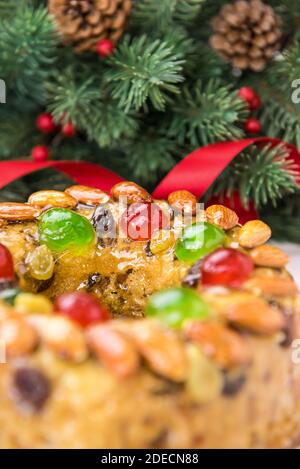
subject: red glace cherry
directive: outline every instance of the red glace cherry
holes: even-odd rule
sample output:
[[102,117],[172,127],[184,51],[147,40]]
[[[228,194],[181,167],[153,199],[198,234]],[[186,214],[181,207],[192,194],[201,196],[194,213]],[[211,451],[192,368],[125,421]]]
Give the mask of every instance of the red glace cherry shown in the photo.
[[202,284],[207,285],[222,285],[235,288],[240,287],[250,276],[254,268],[253,262],[250,257],[237,250],[229,248],[219,248],[205,258],[201,269],[202,275]]
[[0,281],[7,280],[14,280],[15,278],[14,268],[12,255],[9,251],[4,245],[0,244]]
[[104,322],[110,319],[110,315],[108,311],[96,298],[89,294],[84,292],[73,292],[63,294],[56,299],[54,306],[54,310],[59,313],[68,317],[82,326],[85,327],[93,323],[100,322]]
[[122,215],[120,221],[120,226],[124,235],[129,238],[136,241],[143,241],[150,240],[154,232],[161,229],[167,228],[168,224],[168,220],[166,216],[158,205],[151,203],[133,203]]

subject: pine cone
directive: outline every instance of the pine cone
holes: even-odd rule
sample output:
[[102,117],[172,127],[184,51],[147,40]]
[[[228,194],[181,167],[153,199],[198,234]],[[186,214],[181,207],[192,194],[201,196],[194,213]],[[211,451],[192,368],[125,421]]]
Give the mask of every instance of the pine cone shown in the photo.
[[89,50],[95,50],[97,44],[100,39],[106,38],[116,42],[122,35],[126,26],[127,19],[131,10],[132,0],[48,0],[48,5],[49,11],[53,16],[58,29],[62,36],[65,43],[73,45],[76,51],[81,52]]
[[214,33],[210,39],[211,46],[227,61],[233,64],[233,66],[241,70],[250,69],[256,72],[260,72],[265,68],[267,63],[274,55],[279,50],[282,36],[281,27],[281,19],[275,13],[272,7],[263,3],[261,0],[238,0],[234,3],[224,5],[220,11],[219,15],[212,20],[212,26]]

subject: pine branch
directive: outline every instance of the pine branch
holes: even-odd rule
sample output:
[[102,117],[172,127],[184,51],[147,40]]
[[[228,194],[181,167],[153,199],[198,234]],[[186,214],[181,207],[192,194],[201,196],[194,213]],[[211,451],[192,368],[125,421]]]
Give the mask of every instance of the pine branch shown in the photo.
[[113,56],[110,60],[111,69],[107,71],[105,75],[107,82],[111,84],[111,91],[113,98],[119,101],[119,105],[127,112],[131,109],[138,110],[146,105],[148,99],[156,110],[164,110],[168,93],[180,93],[177,84],[185,80],[181,74],[183,61],[178,59],[174,52],[174,47],[170,47],[165,43],[158,40],[153,41],[149,41],[146,36],[137,37],[131,40],[127,36],[121,43]]
[[132,21],[134,25],[140,26],[151,31],[154,28],[160,31],[164,31],[171,24],[176,23],[187,25],[194,22],[201,10],[203,3],[207,0],[139,0],[134,8],[132,16]]
[[89,78],[87,72],[83,76],[78,74],[78,70],[72,64],[64,70],[58,70],[53,81],[47,84],[47,93],[48,109],[54,117],[57,122],[63,121],[70,121],[76,126],[80,128],[85,125],[86,118],[91,119],[90,111],[92,104],[101,100],[101,92],[100,87],[93,76]]
[[51,67],[54,63],[56,59],[56,51],[57,39],[46,8],[36,8],[25,6],[16,9],[15,14],[9,19],[2,21],[0,28],[1,45],[0,54],[0,61],[1,77],[5,80],[8,87],[21,96],[29,95],[31,99],[37,102],[43,102],[44,96],[44,84],[50,76],[52,72]]
[[72,66],[56,74],[57,78],[48,87],[48,100],[49,104],[48,108],[57,122],[63,121],[70,121],[80,130],[86,133],[89,139],[97,142],[100,147],[114,146],[122,139],[127,139],[132,138],[136,135],[139,124],[138,114],[131,112],[125,113],[118,107],[118,103],[110,97],[97,75],[93,75],[89,68],[78,73],[75,67]]
[[266,99],[260,114],[260,119],[266,135],[273,137],[279,138],[290,143],[294,143],[300,150],[300,105],[294,105],[279,98],[279,102],[270,98]]
[[247,109],[245,104],[237,95],[236,91],[232,91],[232,87],[227,85],[222,84],[219,80],[210,80],[206,85],[199,80],[194,85],[190,86],[185,86],[173,106],[173,112],[166,126],[167,136],[176,138],[179,144],[188,144],[195,147],[217,141],[229,139],[237,139],[243,137],[243,132],[238,126],[239,122],[243,120],[247,115]]
[[300,191],[299,188],[295,194],[285,197],[280,202],[275,212],[266,207],[262,213],[262,217],[272,228],[273,238],[283,241],[288,241],[298,243],[300,243]]
[[243,204],[247,208],[249,200],[253,200],[255,204],[258,208],[268,205],[276,206],[279,200],[289,194],[295,192],[297,187],[296,180],[297,173],[295,165],[289,158],[289,154],[283,145],[278,145],[272,148],[269,144],[260,148],[253,146],[246,151],[240,154],[232,164],[227,168],[210,189],[207,197],[213,194],[221,194],[231,196],[233,191],[237,189],[240,193]]
[[6,105],[0,107],[0,159],[3,159],[23,157],[27,156],[34,145],[40,143],[41,136],[37,132],[35,126],[35,115],[31,115],[20,111],[16,112]]
[[137,139],[125,147],[125,151],[129,168],[131,172],[132,177],[140,183],[143,184],[155,183],[173,167],[176,162],[176,155],[178,154],[178,150],[176,144],[173,140],[163,136],[157,135],[156,132],[150,129],[143,131],[143,128],[142,131]]

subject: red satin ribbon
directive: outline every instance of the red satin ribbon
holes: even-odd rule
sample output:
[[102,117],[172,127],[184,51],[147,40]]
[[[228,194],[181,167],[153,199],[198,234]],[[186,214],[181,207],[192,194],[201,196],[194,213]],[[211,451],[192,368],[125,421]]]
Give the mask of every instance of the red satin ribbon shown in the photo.
[[[152,194],[156,198],[166,198],[173,190],[187,189],[200,199],[216,179],[238,154],[253,144],[269,144],[274,145],[282,143],[279,139],[261,138],[252,138],[238,141],[217,143],[195,150],[174,167],[159,184]],[[25,160],[0,162],[0,189],[17,179],[38,170],[51,167],[65,174],[79,184],[93,186],[109,192],[113,185],[123,180],[119,175],[99,165],[85,162],[58,161],[36,162]],[[243,207],[238,193],[234,193],[232,198],[225,198],[225,204],[232,207],[238,212],[242,223],[258,216],[253,204],[250,204],[248,211]],[[296,148],[292,145],[284,143],[289,152],[290,157],[300,169],[300,155]],[[218,203],[218,197],[209,202]],[[298,180],[300,184],[300,171]]]
[[76,183],[98,188],[108,192],[111,190],[112,186],[123,180],[123,178],[110,170],[99,165],[85,162],[61,161],[36,162],[27,160],[15,160],[13,161],[5,161],[0,163],[0,189],[17,179],[32,173],[32,172],[47,168],[53,168],[70,177]]

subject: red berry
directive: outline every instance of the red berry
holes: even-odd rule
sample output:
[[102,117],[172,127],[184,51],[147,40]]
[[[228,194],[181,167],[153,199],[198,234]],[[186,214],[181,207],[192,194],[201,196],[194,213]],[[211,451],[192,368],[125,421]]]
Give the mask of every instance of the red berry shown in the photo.
[[202,283],[205,285],[223,285],[235,288],[240,287],[250,276],[254,268],[253,262],[250,257],[237,250],[229,248],[219,248],[204,259],[201,270],[202,276]]
[[124,234],[132,240],[141,241],[150,240],[154,231],[168,227],[168,222],[167,218],[161,209],[156,204],[148,203],[134,203],[121,215],[120,226]]
[[63,294],[57,298],[54,307],[55,311],[68,317],[79,324],[84,327],[96,322],[103,322],[110,319],[110,315],[106,308],[93,296],[84,292],[74,292]]
[[53,118],[51,114],[47,113],[42,113],[37,117],[36,124],[38,129],[42,132],[48,134],[48,133],[52,133],[56,128],[56,126]]
[[261,125],[259,120],[255,118],[250,118],[245,122],[244,127],[246,132],[252,134],[257,134],[261,132]]
[[0,244],[0,280],[13,280],[15,279],[14,268],[13,260],[12,256],[10,252],[4,245]]
[[37,162],[43,162],[47,160],[49,156],[49,152],[46,146],[40,145],[42,146],[37,146],[32,149],[31,155],[33,159]]
[[97,51],[100,56],[104,58],[108,57],[109,56],[113,53],[115,46],[113,42],[109,39],[101,39],[97,44]]
[[243,87],[239,90],[238,94],[243,100],[247,102],[250,110],[253,111],[259,108],[261,104],[261,101],[259,95],[250,87]]
[[76,132],[76,130],[75,126],[71,123],[67,123],[63,125],[62,129],[62,133],[67,137],[71,137],[75,136]]
[[256,94],[249,104],[250,110],[253,111],[254,111],[260,108],[261,104],[261,100],[259,96],[257,95]]

